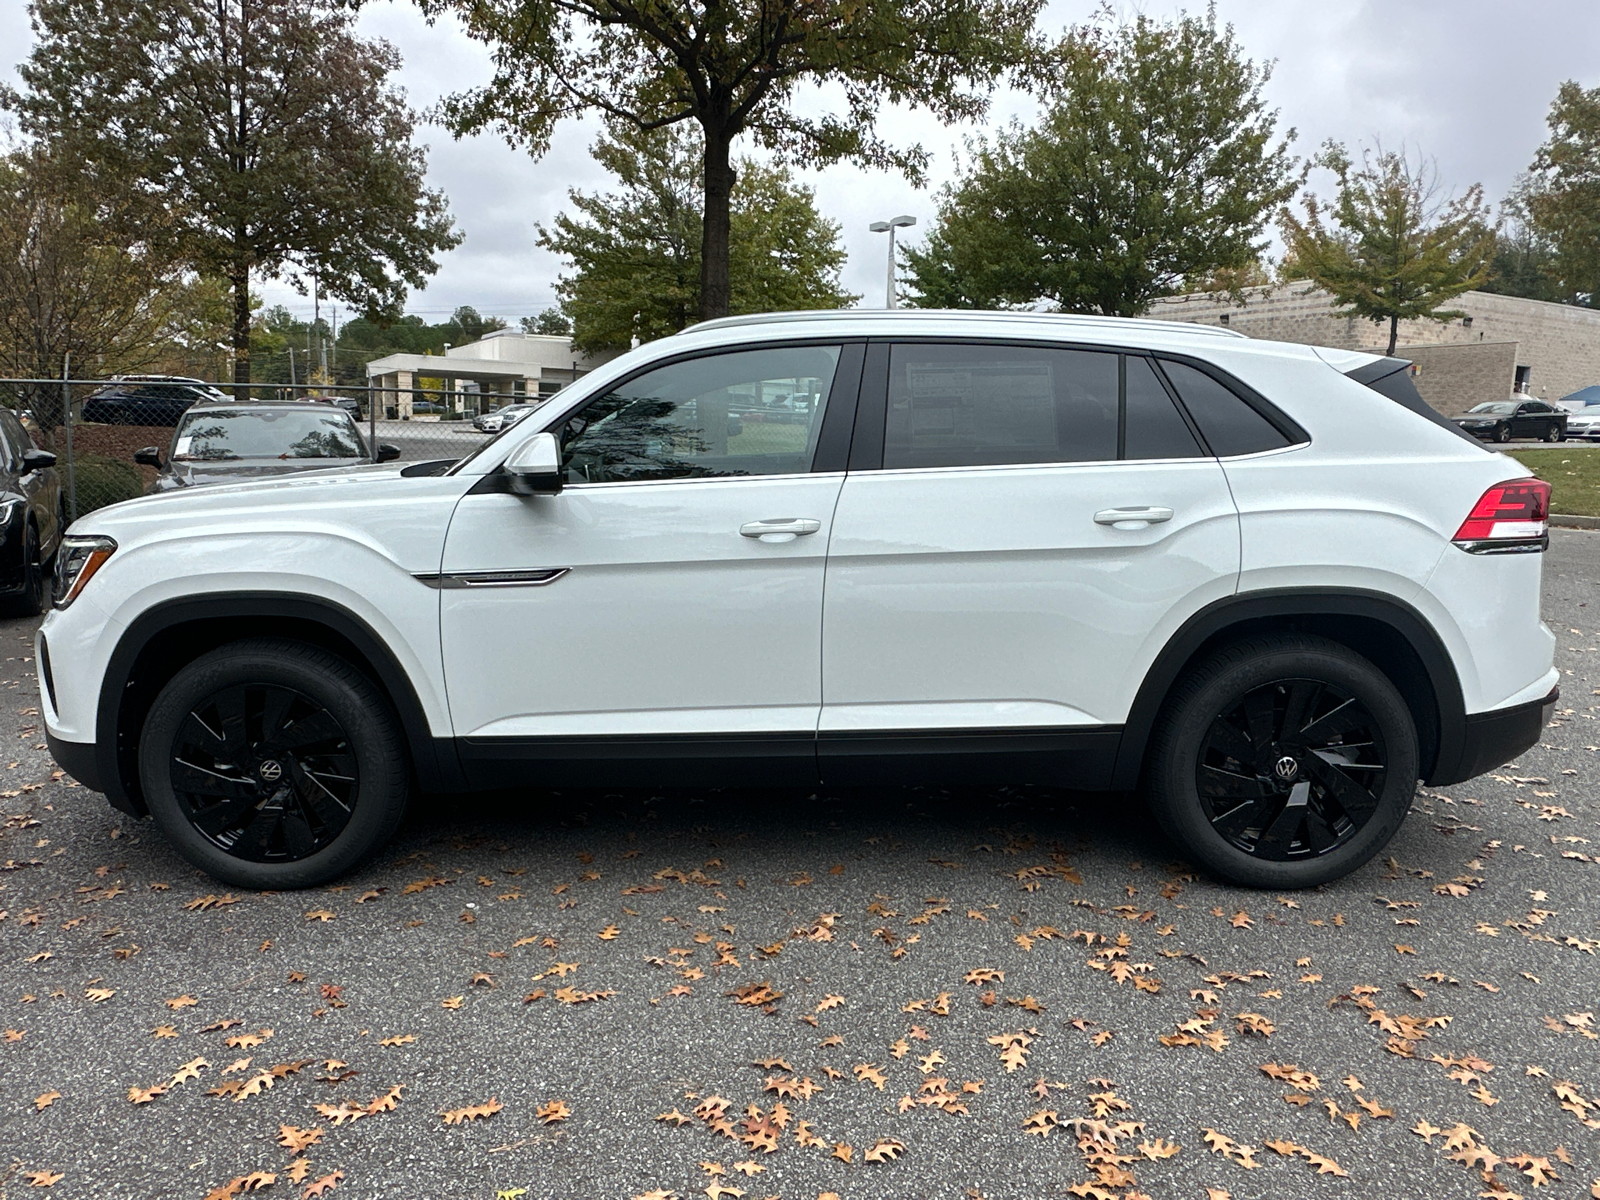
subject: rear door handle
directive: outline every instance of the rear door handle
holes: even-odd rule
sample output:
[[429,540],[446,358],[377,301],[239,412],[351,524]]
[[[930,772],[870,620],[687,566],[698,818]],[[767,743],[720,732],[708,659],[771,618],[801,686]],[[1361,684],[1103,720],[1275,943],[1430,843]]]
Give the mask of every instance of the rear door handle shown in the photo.
[[741,536],[757,539],[766,543],[779,543],[792,541],[800,536],[812,534],[820,530],[821,521],[809,518],[776,518],[746,523],[740,527]]
[[1173,518],[1174,510],[1168,507],[1154,506],[1134,506],[1107,509],[1096,512],[1093,518],[1096,524],[1107,525],[1119,530],[1135,531],[1147,528],[1151,525],[1166,522]]

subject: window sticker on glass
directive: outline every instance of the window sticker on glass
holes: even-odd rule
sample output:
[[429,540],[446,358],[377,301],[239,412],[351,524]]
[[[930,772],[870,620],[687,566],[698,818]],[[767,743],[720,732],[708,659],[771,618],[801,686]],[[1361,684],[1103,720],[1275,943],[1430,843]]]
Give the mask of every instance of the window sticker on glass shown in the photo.
[[190,452],[191,445],[193,438],[188,435],[178,437],[173,454],[178,457],[187,456]]
[[981,443],[1016,446],[1055,446],[1056,434],[1051,366],[1048,362],[1010,361],[972,362],[959,368],[939,362],[907,362],[905,402],[909,409],[912,450],[927,450],[942,446]]

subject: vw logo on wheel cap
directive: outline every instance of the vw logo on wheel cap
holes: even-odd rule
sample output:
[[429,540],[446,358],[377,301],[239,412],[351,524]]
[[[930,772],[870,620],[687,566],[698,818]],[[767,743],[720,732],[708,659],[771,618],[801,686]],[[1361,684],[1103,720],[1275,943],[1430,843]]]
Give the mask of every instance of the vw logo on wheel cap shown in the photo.
[[280,763],[275,760],[266,760],[259,766],[258,773],[262,779],[270,782],[279,779],[283,773],[283,769]]
[[1288,782],[1294,780],[1299,772],[1298,762],[1294,757],[1286,755],[1278,759],[1274,765],[1274,773],[1281,781]]

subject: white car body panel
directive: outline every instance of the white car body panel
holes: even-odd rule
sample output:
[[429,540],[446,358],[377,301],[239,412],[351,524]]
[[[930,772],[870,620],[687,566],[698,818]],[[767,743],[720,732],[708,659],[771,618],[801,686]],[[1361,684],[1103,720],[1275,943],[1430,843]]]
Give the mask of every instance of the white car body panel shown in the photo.
[[[448,573],[535,568],[569,568],[572,572],[551,586],[447,589],[440,591],[443,656],[455,729],[460,736],[481,737],[783,732],[814,731],[821,699],[821,612],[829,527],[844,475],[840,473],[576,485],[555,496],[475,495],[464,498],[451,524],[441,571]],[[813,518],[819,531],[787,541],[764,541],[739,534],[744,523],[788,517]]]
[[[844,483],[830,548],[824,622],[822,730],[843,731],[1103,725],[1123,722],[1151,658],[1151,632],[1172,628],[1207,604],[1234,592],[1239,564],[1238,521],[1221,468],[1213,458],[1170,461],[894,470],[855,473]],[[1171,508],[1172,520],[1129,531],[1094,522],[1098,510],[1149,506]]]

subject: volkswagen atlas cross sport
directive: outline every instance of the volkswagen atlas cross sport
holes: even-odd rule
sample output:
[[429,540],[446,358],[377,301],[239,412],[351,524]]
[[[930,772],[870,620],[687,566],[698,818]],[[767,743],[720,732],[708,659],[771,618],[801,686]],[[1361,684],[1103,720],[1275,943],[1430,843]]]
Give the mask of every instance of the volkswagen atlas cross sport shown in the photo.
[[716,320],[646,345],[599,368],[460,462],[375,466],[197,489],[105,507],[77,522],[63,546],[54,607],[37,639],[48,744],[63,768],[127,814],[149,814],[188,860],[230,885],[280,889],[329,881],[373,852],[395,829],[410,792],[587,785],[720,785],[758,781],[841,787],[896,781],[1032,783],[1146,795],[1161,825],[1198,863],[1237,883],[1281,889],[1321,884],[1364,864],[1396,833],[1419,782],[1452,784],[1508,761],[1535,743],[1557,695],[1552,636],[1538,615],[1549,487],[1432,412],[1396,358],[1247,339],[1214,327],[1041,314],[837,311]]

